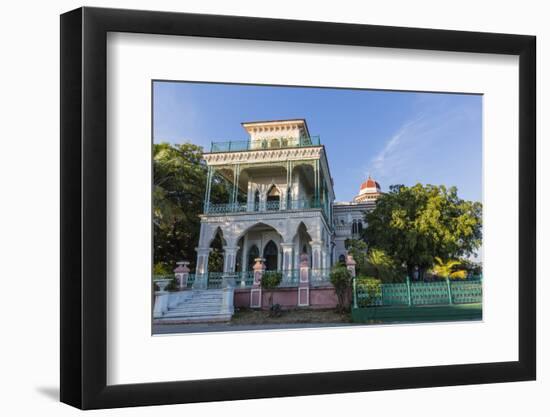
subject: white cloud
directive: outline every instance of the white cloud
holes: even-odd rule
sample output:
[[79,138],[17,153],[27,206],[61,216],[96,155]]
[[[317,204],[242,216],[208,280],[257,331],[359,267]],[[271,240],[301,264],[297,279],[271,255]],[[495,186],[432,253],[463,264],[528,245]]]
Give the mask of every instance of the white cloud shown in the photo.
[[[449,149],[455,149],[461,139],[456,132],[461,132],[466,126],[471,125],[471,120],[480,117],[478,108],[462,103],[453,104],[446,96],[432,96],[428,98],[421,98],[415,104],[414,115],[396,129],[394,133],[383,142],[383,146],[378,153],[373,156],[364,168],[364,176],[369,174],[379,182],[384,190],[394,184],[405,184],[410,185],[420,182],[444,183],[449,181],[449,171],[453,166],[456,170],[455,154],[449,154]],[[453,183],[447,185],[457,185]]]

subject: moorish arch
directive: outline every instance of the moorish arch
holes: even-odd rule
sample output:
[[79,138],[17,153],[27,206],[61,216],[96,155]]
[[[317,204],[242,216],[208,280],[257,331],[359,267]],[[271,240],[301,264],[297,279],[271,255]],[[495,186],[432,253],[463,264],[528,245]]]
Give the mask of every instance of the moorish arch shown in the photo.
[[252,271],[256,258],[262,257],[267,259],[268,266],[277,270],[280,265],[279,253],[280,251],[279,245],[283,240],[283,231],[279,226],[280,222],[270,221],[262,221],[253,223],[240,232],[237,241],[242,243],[243,250],[239,253],[241,260],[241,264],[245,266],[246,271]]
[[266,194],[266,209],[269,210],[279,210],[281,203],[281,192],[279,188],[274,184],[271,184]]
[[276,243],[272,240],[269,240],[265,246],[263,252],[263,257],[265,261],[265,267],[267,271],[274,271],[278,269],[278,262],[279,250]]
[[247,254],[248,259],[247,260],[247,271],[252,271],[255,263],[255,258],[259,258],[260,254],[258,246],[256,244],[252,244],[248,249]]

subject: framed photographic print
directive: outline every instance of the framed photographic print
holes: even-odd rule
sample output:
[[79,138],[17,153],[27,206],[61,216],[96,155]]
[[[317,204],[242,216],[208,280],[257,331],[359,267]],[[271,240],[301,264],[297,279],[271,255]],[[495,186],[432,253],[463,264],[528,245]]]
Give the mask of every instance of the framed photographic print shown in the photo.
[[535,38],[531,36],[192,14],[92,8],[82,8],[61,15],[61,401],[85,409],[533,380],[536,374],[535,318]]

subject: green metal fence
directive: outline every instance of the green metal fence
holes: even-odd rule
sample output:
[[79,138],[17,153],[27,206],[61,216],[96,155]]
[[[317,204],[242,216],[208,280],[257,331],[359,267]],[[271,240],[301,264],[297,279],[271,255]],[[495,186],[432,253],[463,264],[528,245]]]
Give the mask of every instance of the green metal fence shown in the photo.
[[411,283],[407,277],[406,283],[384,284],[378,283],[374,280],[353,279],[353,303],[355,308],[359,307],[382,306],[411,306],[457,304],[481,303],[482,299],[482,283],[481,279],[458,281],[447,280],[431,282],[415,282]]
[[451,287],[452,299],[453,304],[457,304],[474,303],[480,302],[482,298],[482,286],[480,281],[452,281],[450,284]]

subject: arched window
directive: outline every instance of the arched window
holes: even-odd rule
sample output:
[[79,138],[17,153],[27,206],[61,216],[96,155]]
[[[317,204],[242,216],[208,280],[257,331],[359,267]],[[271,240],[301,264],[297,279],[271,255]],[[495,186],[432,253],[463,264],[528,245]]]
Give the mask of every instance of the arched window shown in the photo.
[[362,234],[363,226],[361,221],[358,221],[357,225],[358,227],[358,234]]
[[277,270],[278,262],[278,251],[276,245],[271,239],[265,247],[263,257],[265,258],[265,262],[266,270],[273,271]]
[[279,210],[280,204],[280,195],[279,191],[275,185],[273,185],[270,189],[267,194],[267,201],[266,206],[267,210]]
[[357,233],[357,224],[356,220],[353,220],[352,225],[352,235],[356,235]]
[[339,262],[341,263],[345,263],[345,255],[343,254],[342,253],[339,257]]
[[259,250],[257,246],[256,245],[252,245],[249,250],[248,255],[248,260],[247,267],[248,265],[247,271],[252,271],[255,263],[255,259],[259,257]]

